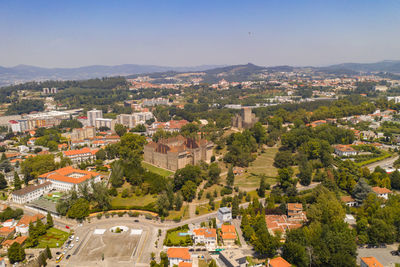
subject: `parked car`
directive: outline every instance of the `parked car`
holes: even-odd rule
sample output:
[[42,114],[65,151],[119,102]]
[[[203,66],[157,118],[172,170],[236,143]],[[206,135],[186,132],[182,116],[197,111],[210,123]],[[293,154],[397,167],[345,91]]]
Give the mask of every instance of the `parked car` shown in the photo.
[[74,244],[71,244],[69,247],[69,249],[72,249],[74,246]]
[[76,242],[80,241],[79,240],[79,237],[76,237]]
[[72,255],[67,255],[66,258],[67,261],[71,256]]
[[381,248],[387,248],[386,244],[383,243],[378,246]]
[[400,255],[399,251],[392,251],[390,252],[392,256],[399,256]]

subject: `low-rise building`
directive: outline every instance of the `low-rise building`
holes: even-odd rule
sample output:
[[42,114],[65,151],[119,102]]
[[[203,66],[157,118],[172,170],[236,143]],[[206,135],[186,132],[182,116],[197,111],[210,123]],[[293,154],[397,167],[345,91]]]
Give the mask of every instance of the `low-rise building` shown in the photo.
[[191,256],[188,248],[169,248],[167,251],[167,255],[169,262],[169,266],[172,267],[175,265],[179,265],[182,262],[191,263]]
[[[38,213],[33,216],[27,215],[23,215],[23,216],[18,222],[15,228],[15,230],[16,232],[22,234],[20,235],[25,235],[29,234],[29,225],[31,222],[34,223],[38,220],[42,220],[46,217],[43,215]],[[0,230],[2,229],[1,227]]]
[[294,221],[289,221],[286,215],[266,215],[265,219],[268,230],[271,235],[275,235],[278,231],[282,234],[282,238],[286,237],[285,236],[286,231],[299,228],[303,225],[301,223]]
[[389,198],[389,194],[393,193],[392,192],[392,191],[386,188],[376,187],[372,187],[372,191],[379,197],[383,198],[387,200]]
[[375,257],[371,256],[369,257],[361,257],[360,260],[360,267],[383,267],[383,266]]
[[281,257],[275,257],[277,258],[269,259],[268,258],[267,265],[265,266],[270,267],[288,267],[292,266],[291,264],[286,261],[286,260]]
[[33,201],[38,199],[45,194],[51,191],[53,187],[52,183],[50,182],[44,182],[44,183],[37,185],[29,185],[19,190],[12,192],[12,201],[19,204],[22,204]]
[[0,237],[3,237],[4,239],[8,239],[12,237],[15,233],[16,231],[16,227],[1,227],[0,230]]
[[217,243],[217,236],[216,229],[210,228],[199,228],[193,230],[193,236],[194,244],[198,245],[201,244],[206,245],[204,246],[209,247],[213,248],[216,247]]
[[225,223],[231,222],[232,220],[232,213],[230,208],[226,207],[222,207],[218,209],[216,221],[218,229],[219,228],[221,228],[221,226]]
[[68,166],[63,168],[50,172],[43,174],[39,176],[39,183],[50,182],[53,184],[53,188],[58,191],[69,191],[73,189],[77,189],[80,184],[88,183],[89,185],[93,182],[96,183],[101,181],[101,176],[99,173],[82,170],[76,169],[70,166]]
[[351,156],[355,156],[357,155],[357,151],[354,148],[349,145],[336,145],[334,149],[335,154],[342,157],[343,156],[347,156],[345,157]]
[[347,205],[347,206],[352,207],[356,207],[358,204],[356,200],[350,196],[342,196],[341,199],[341,201]]
[[246,267],[248,264],[247,260],[247,256],[243,255],[241,250],[235,249],[230,249],[226,250],[220,251],[219,257],[224,264],[228,267]]
[[74,164],[88,161],[95,161],[96,159],[96,153],[98,150],[99,149],[95,149],[93,150],[88,147],[84,147],[84,148],[77,150],[71,150],[63,151],[63,156],[69,158]]
[[305,212],[303,212],[303,208],[301,203],[288,203],[287,206],[287,217],[289,221],[297,221],[302,222],[307,220],[307,218]]
[[21,245],[21,246],[24,245],[25,242],[28,238],[28,236],[20,236],[16,238],[11,240],[7,240],[3,241],[2,246],[7,249],[14,243],[17,243]]
[[234,226],[229,224],[230,225],[223,224],[221,227],[221,237],[224,244],[224,245],[229,246],[230,246],[234,245],[237,238],[236,230]]

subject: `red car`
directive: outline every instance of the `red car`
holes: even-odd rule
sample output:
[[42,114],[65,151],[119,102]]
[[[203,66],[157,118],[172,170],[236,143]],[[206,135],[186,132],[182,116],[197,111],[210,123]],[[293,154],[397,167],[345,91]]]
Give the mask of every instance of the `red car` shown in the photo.
[[66,225],[65,227],[68,229],[70,229],[70,227]]

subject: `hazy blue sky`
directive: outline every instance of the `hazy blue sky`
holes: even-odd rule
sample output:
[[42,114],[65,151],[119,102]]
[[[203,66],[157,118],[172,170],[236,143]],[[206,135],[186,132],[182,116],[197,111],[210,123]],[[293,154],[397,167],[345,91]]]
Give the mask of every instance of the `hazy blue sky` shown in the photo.
[[250,62],[261,65],[323,65],[346,62],[371,62],[386,59],[400,59],[400,0],[320,0],[316,1],[302,0],[268,0],[258,1],[246,0],[178,1],[174,0],[106,1],[97,0],[91,1],[40,1],[0,0],[0,65],[7,66],[26,64],[50,67],[70,67],[97,64],[112,65],[129,63],[180,66],[189,66],[205,64],[240,64]]

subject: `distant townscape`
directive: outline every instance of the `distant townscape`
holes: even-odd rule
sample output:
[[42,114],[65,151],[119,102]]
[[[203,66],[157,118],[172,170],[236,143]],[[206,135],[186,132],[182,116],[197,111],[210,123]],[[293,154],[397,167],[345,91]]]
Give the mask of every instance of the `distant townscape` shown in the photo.
[[226,267],[265,266],[272,267],[295,266],[397,266],[400,261],[400,157],[400,77],[396,61],[386,61],[378,64],[343,64],[327,67],[260,67],[252,64],[191,69],[165,69],[153,66],[144,71],[109,73],[103,76],[124,75],[100,78],[90,73],[68,80],[58,75],[66,70],[57,70],[50,76],[23,78],[24,67],[6,81],[0,72],[0,80],[9,85],[0,88],[0,266],[79,266]]

